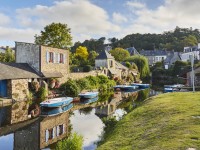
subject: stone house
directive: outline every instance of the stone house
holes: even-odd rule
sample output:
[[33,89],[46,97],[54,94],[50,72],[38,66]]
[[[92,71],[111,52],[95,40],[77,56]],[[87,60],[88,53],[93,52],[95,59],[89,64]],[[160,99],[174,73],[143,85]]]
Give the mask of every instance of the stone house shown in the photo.
[[139,52],[134,48],[136,47],[131,47],[124,49],[127,50],[131,56],[134,55],[139,55]]
[[[196,86],[200,86],[200,67],[196,67],[198,68],[194,68],[194,85]],[[192,86],[192,72],[190,69],[186,74],[186,85],[188,86]]]
[[27,95],[29,94],[28,86],[29,82],[30,82],[35,79],[41,78],[41,77],[29,64],[25,63],[0,63],[1,72],[0,75],[0,97],[5,97],[18,101],[22,101],[27,99]]
[[172,52],[168,52],[167,57],[164,61],[164,65],[165,69],[167,69],[171,67],[176,61],[180,61],[181,59],[179,52],[170,51]]
[[130,74],[128,73],[132,73],[133,76],[134,74],[134,76],[138,74],[136,70],[135,71],[131,71],[125,66],[116,61],[115,61],[114,57],[107,51],[105,50],[103,51],[96,57],[95,62],[95,67],[99,73],[103,74],[111,78],[119,77],[117,78],[121,79],[126,77]]
[[60,82],[62,83],[66,81],[68,77],[69,71],[69,52],[70,51],[66,50],[55,48],[29,43],[20,42],[16,42],[15,47],[16,63],[27,63],[37,72],[44,78],[59,78]]
[[140,55],[142,55],[148,58],[149,66],[153,66],[155,63],[163,61],[167,58],[167,51],[165,50],[141,50],[140,53]]

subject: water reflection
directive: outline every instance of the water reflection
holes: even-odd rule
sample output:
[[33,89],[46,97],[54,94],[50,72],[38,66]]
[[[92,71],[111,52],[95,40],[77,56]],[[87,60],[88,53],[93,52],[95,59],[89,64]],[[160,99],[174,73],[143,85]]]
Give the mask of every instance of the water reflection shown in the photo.
[[[119,120],[127,113],[133,109],[147,97],[149,96],[149,89],[148,89],[137,92],[113,92],[101,93],[98,98],[73,104],[73,108],[64,112],[62,112],[53,116],[43,117],[30,118],[30,112],[31,112],[29,103],[25,102],[17,103],[11,106],[7,107],[0,108],[0,147],[7,150],[13,149],[16,150],[26,149],[31,150],[35,150],[47,148],[50,149],[55,149],[57,142],[67,137],[70,133],[75,131],[84,137],[84,149],[87,150],[95,149],[97,141],[99,141],[103,132],[105,126],[103,122],[103,118],[115,118]],[[4,143],[10,143],[9,145]]]

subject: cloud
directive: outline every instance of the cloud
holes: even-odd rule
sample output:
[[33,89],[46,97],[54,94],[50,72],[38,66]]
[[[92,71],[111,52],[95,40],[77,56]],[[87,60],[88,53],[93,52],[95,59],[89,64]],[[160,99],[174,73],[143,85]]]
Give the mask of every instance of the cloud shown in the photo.
[[18,21],[22,24],[19,24],[23,27],[30,27],[34,29],[41,29],[45,26],[53,22],[59,22],[68,24],[68,25],[71,29],[73,37],[74,36],[85,35],[92,36],[97,35],[101,36],[108,35],[109,32],[118,32],[120,29],[120,27],[114,24],[109,21],[109,16],[105,10],[97,6],[86,0],[72,0],[68,1],[58,1],[54,3],[55,4],[49,7],[47,6],[38,5],[33,8],[28,8],[18,9],[17,11]]
[[126,4],[128,7],[136,9],[142,9],[146,8],[146,4],[140,2],[134,1],[127,1]]
[[117,23],[122,23],[127,22],[127,18],[121,14],[116,12],[114,12],[112,16],[113,17],[113,21]]
[[9,17],[2,13],[0,13],[0,18],[1,22],[0,20],[0,26],[6,25],[10,23],[11,21]]

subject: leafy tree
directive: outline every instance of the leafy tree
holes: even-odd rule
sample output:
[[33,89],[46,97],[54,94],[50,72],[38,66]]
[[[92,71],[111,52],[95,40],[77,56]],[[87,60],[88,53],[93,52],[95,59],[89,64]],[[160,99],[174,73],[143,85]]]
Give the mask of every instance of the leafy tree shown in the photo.
[[173,68],[173,75],[176,76],[180,74],[182,72],[189,67],[191,66],[187,63],[189,62],[180,61],[176,61]]
[[4,55],[4,53],[0,53],[0,62],[15,62],[15,55],[13,50],[8,47],[8,49],[7,47]]
[[57,23],[53,23],[49,25],[48,24],[45,28],[44,26],[44,31],[41,31],[41,35],[35,35],[35,43],[40,45],[44,45],[52,47],[66,49],[72,45],[72,38],[70,30],[70,28],[68,28],[67,24]]
[[128,51],[123,49],[124,48],[115,48],[115,49],[110,51],[110,52],[115,59],[115,60],[120,61],[120,62],[125,60],[126,58],[130,57],[130,55]]
[[87,59],[89,54],[88,53],[87,48],[82,46],[79,46],[76,50],[76,56],[85,60]]
[[90,65],[93,65],[93,67],[95,63],[95,59],[98,55],[99,54],[94,51],[90,51],[89,54],[88,58]]
[[141,79],[146,79],[150,77],[150,71],[147,58],[143,56],[139,55],[136,55],[132,56],[126,59],[126,61],[133,62],[137,65],[138,69],[138,70],[140,74]]

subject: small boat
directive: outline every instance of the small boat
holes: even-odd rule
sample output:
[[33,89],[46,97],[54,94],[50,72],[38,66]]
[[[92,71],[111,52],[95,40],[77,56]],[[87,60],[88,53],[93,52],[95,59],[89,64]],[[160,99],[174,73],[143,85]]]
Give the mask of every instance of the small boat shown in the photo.
[[70,104],[73,100],[73,98],[71,97],[62,97],[58,98],[55,98],[44,101],[40,103],[40,106],[43,107],[57,107],[64,106]]
[[114,86],[114,89],[117,90],[119,89],[120,90],[133,90],[138,89],[138,86],[126,85],[118,85]]
[[87,99],[97,97],[99,92],[83,92],[85,93],[80,93],[79,96],[81,98],[86,98]]
[[98,100],[98,96],[90,99],[81,99],[80,102],[82,104],[88,104],[94,102],[96,102]]
[[164,90],[165,93],[170,92],[176,92],[181,91],[179,89],[170,87],[165,87]]
[[150,87],[150,84],[146,84],[138,83],[133,83],[130,85],[134,86],[138,86],[140,90],[141,89],[148,88]]
[[172,85],[164,85],[164,88],[180,88],[184,86],[183,84],[176,84]]
[[69,105],[53,108],[52,106],[51,108],[47,107],[41,107],[41,112],[40,116],[54,116],[65,112],[69,110],[73,107],[73,104],[71,103]]

